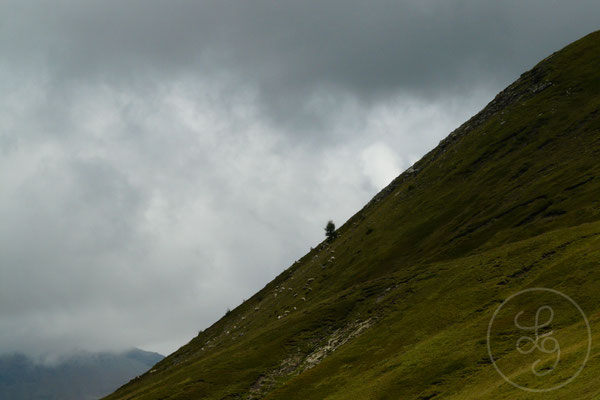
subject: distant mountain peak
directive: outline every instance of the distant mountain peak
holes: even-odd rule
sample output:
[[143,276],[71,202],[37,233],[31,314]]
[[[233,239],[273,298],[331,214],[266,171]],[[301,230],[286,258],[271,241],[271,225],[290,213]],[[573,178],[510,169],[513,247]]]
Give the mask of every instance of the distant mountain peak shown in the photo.
[[116,353],[106,352],[79,352],[65,357],[55,357],[49,362],[19,353],[7,354],[0,356],[0,399],[21,400],[41,399],[48,400],[66,400],[97,399],[111,392],[131,379],[144,372],[164,358],[159,354],[145,351],[138,349],[133,349],[129,351]]

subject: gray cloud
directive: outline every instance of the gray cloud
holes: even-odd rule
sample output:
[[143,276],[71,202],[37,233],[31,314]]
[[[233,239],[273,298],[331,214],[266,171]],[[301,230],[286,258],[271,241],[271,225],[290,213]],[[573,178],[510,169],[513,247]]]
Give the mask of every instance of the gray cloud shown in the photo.
[[64,1],[46,3],[2,1],[0,17],[0,167],[0,350],[58,354],[76,349],[115,349],[134,345],[169,353],[263,285],[322,238],[322,226],[329,217],[341,223],[390,180],[486,103],[498,90],[545,55],[595,28],[596,3],[520,2],[391,2],[153,1],[102,2]]
[[69,79],[99,74],[108,79],[135,76],[144,70],[169,75],[177,71],[198,74],[227,70],[266,87],[294,88],[331,83],[363,93],[409,87],[420,90],[428,86],[434,91],[449,78],[469,79],[469,73],[484,70],[511,76],[519,70],[504,61],[508,58],[519,58],[528,63],[596,28],[597,3],[592,1],[564,3],[538,0],[498,2],[462,1],[380,1],[370,2],[339,0],[293,2],[274,2],[267,0],[242,2],[204,1],[199,2],[175,1],[167,3],[158,0],[103,3],[64,1],[31,5],[26,2],[5,5],[3,45],[19,53],[33,52],[52,62],[58,73]]

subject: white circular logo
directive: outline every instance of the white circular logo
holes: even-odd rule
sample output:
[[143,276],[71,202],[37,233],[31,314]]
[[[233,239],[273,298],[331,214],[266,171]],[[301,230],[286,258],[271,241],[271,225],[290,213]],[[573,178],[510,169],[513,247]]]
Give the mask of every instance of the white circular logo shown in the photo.
[[542,288],[530,288],[516,293],[507,298],[495,311],[488,325],[487,340],[488,354],[496,370],[507,382],[520,389],[531,392],[547,392],[561,388],[573,381],[584,368],[590,356],[592,341],[591,327],[585,314],[579,305],[570,297],[554,289]]

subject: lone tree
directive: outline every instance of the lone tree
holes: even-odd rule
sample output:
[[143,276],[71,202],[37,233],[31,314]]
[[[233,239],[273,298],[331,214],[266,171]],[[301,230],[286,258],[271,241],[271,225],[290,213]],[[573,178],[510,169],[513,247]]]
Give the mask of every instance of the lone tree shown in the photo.
[[325,234],[329,241],[330,241],[337,237],[337,234],[334,222],[331,220],[329,220],[325,228]]

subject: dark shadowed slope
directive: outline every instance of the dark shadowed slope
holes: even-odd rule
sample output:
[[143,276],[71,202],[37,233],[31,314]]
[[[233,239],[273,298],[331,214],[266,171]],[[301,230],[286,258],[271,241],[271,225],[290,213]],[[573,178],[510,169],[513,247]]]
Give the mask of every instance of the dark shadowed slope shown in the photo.
[[[600,316],[600,33],[593,33],[547,58],[498,95],[486,108],[448,136],[441,144],[393,182],[339,230],[339,237],[330,243],[322,243],[251,298],[152,369],[106,399],[519,399],[591,399],[600,397],[600,348],[594,346],[586,368],[568,388],[537,395],[519,390],[503,380],[492,367],[485,343],[488,323],[499,303],[523,288],[542,286],[566,292],[582,307],[594,328]],[[571,369],[587,348],[580,321],[557,319],[554,329],[565,336],[561,368]],[[500,357],[510,363],[516,355],[516,348],[502,341]],[[538,383],[527,379],[527,368],[513,370],[513,378],[530,387]],[[555,373],[547,379],[559,381],[565,377]]]
[[118,354],[108,353],[85,353],[70,357],[52,364],[42,365],[21,354],[4,355],[0,357],[0,399],[15,400],[86,400],[97,399],[113,391],[118,387],[132,378],[146,371],[164,357],[159,354],[135,349],[127,352]]

